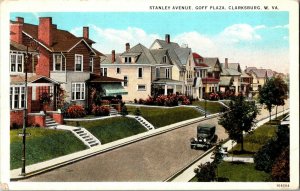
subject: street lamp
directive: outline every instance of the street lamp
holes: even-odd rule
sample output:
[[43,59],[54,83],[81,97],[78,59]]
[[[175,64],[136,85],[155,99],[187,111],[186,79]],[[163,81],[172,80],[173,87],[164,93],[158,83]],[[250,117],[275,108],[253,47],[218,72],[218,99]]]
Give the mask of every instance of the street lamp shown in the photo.
[[207,99],[206,101],[207,97],[206,95],[207,81],[207,77],[206,75],[205,82],[206,82],[205,85],[205,93],[204,91],[205,95],[205,119],[207,116],[207,110],[206,112],[207,108]]
[[26,174],[25,165],[26,167],[26,137],[27,133],[26,135],[27,118],[27,99],[28,95],[27,88],[27,77],[28,73],[27,66],[29,63],[29,56],[33,55],[29,53],[29,47],[34,49],[32,50],[36,51],[38,47],[38,46],[37,42],[33,41],[31,41],[29,45],[26,46],[26,53],[24,53],[25,60],[24,61],[24,69],[25,75],[24,84],[24,98],[25,104],[24,102],[23,117],[23,122],[22,135],[21,133],[22,139],[22,157],[21,159],[22,161],[21,176],[25,176]]

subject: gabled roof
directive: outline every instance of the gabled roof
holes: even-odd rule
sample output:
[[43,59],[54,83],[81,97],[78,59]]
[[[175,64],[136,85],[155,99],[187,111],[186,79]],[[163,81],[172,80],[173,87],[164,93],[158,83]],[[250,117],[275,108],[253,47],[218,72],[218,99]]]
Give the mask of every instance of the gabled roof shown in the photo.
[[105,54],[104,60],[100,63],[103,64],[121,64],[121,56],[120,58],[121,53],[116,53],[115,56],[115,61],[116,62],[112,63],[112,54]]
[[[17,43],[13,41],[10,41],[10,50],[13,51],[27,51],[27,47],[22,44]],[[30,47],[28,47],[28,51],[31,52],[35,52],[35,50],[34,50]]]
[[167,49],[168,51],[168,53],[172,62],[180,68],[184,68],[184,67],[187,62],[189,54],[190,56],[191,50],[190,48],[184,48],[179,46],[178,43],[173,42],[167,43],[166,41],[158,39],[156,39],[149,48],[152,50],[152,46],[156,43],[158,43],[161,47],[163,49]]
[[[55,28],[52,28],[52,33],[53,43],[51,46],[47,46],[43,43],[39,41],[37,41],[50,51],[55,52],[66,52],[70,51],[73,47],[81,42],[84,42],[87,46],[89,48],[98,56],[102,56],[104,55],[90,46],[95,42],[90,39],[85,38],[81,37],[77,37],[68,31]],[[31,38],[38,40],[38,26],[33,24],[23,23],[23,33]],[[11,21],[12,24],[17,23],[16,21]]]
[[250,74],[249,76],[245,71],[242,71],[242,73],[241,77],[244,78],[251,78]]
[[241,75],[240,68],[238,63],[228,63],[228,68],[225,67],[225,63],[220,63],[221,67],[222,67],[222,71],[220,75],[223,76],[239,76]]
[[194,64],[195,62],[195,67],[201,67],[205,68],[210,67],[208,65],[203,62],[203,61],[199,63],[198,60],[204,60],[204,58],[198,54],[196,53],[191,53],[193,54]]
[[272,70],[268,69],[254,69],[249,72],[252,73],[255,75],[259,78],[263,78],[267,77],[269,78],[274,76],[275,74]]
[[252,70],[257,69],[256,67],[247,67],[245,70],[246,73],[248,73]]
[[230,86],[233,80],[233,77],[231,76],[221,76],[220,79],[220,84],[218,85],[223,86]]
[[[51,78],[45,77],[47,76],[38,75],[34,75],[27,78],[27,80],[28,83],[46,83],[59,84],[59,82]],[[12,84],[24,84],[25,82],[25,76],[23,75],[11,75],[10,78],[11,81],[9,82]]]
[[[208,72],[212,72],[215,66],[220,63],[218,58],[216,57],[204,57],[204,63],[210,67],[210,70],[209,68]],[[222,72],[222,69],[220,65],[220,69]]]

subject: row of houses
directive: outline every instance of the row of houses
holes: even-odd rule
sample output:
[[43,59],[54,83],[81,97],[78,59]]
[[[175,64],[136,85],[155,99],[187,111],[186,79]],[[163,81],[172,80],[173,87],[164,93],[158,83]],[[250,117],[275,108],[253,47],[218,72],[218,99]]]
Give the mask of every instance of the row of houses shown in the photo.
[[[15,21],[10,21],[10,95],[11,123],[21,124],[25,103],[29,114],[35,114],[41,110],[41,97],[46,93],[51,95],[51,105],[47,110],[56,111],[63,92],[65,101],[88,106],[91,102],[91,94],[97,93],[101,96],[122,96],[123,101],[129,102],[140,98],[144,99],[151,95],[184,94],[195,99],[202,99],[206,93],[231,90],[236,93],[241,92],[257,91],[263,84],[261,77],[264,72],[256,68],[248,68],[244,71],[241,70],[239,63],[229,63],[227,58],[222,64],[217,57],[213,58],[204,57],[197,53],[187,46],[179,46],[177,42],[172,42],[169,34],[165,34],[165,39],[156,39],[149,48],[141,44],[131,47],[129,43],[124,44],[124,51],[119,53],[112,50],[111,54],[104,54],[93,48],[94,41],[89,38],[89,27],[83,27],[81,37],[77,37],[68,31],[60,29],[52,22],[52,17],[40,17],[38,25],[25,23],[23,17],[17,17]],[[266,69],[265,76],[270,77],[276,73]],[[24,87],[26,78],[28,86]]]

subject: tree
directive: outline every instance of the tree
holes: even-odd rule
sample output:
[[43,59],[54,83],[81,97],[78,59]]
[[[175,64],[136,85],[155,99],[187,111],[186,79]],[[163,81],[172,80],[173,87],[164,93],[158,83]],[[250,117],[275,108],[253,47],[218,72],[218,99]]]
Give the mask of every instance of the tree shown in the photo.
[[290,180],[290,168],[289,157],[290,153],[289,151],[289,147],[286,147],[276,160],[272,168],[271,176],[273,181],[278,182],[289,182]]
[[121,114],[124,118],[127,114],[128,115],[127,107],[124,105],[123,106],[121,109]]
[[215,163],[206,162],[205,164],[198,165],[200,166],[194,170],[194,171],[199,182],[209,182],[214,181],[216,177],[216,173],[215,169],[216,167]]
[[230,139],[237,141],[237,143],[241,143],[241,152],[244,151],[243,142],[243,132],[249,132],[254,124],[254,121],[259,111],[258,110],[255,104],[255,102],[251,102],[245,101],[245,98],[241,95],[239,95],[230,102],[229,107],[229,112],[226,113],[222,115],[222,116],[219,120],[219,124],[223,126],[228,134]]
[[271,113],[272,109],[276,104],[276,116],[277,114],[277,108],[279,105],[283,105],[285,104],[284,100],[287,99],[288,86],[287,85],[280,77],[273,77],[269,79],[267,79],[267,80],[263,87],[259,90],[259,101],[261,104],[265,104],[265,105],[269,112],[269,119],[271,122]]

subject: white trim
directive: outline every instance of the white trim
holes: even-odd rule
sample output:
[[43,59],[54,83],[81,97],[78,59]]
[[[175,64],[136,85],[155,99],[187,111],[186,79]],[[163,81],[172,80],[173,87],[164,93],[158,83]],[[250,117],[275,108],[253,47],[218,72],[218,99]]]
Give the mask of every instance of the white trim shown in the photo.
[[[143,79],[144,73],[144,68],[142,67],[138,67],[137,70],[137,78],[139,79]],[[140,78],[139,74],[139,70],[142,69],[142,74],[141,72],[142,76]]]
[[[89,72],[93,73],[94,71],[94,58],[93,57],[89,57]],[[90,69],[91,59],[92,61],[92,70],[90,70]]]
[[128,66],[139,67],[137,66],[141,67],[142,65],[142,67],[147,66],[149,67],[154,66],[159,66],[156,64],[138,64],[134,63],[130,64],[123,63],[125,64],[121,63],[123,64],[105,64],[101,63],[101,66],[107,66],[105,67],[112,66],[110,67],[121,66]]
[[51,52],[53,52],[53,51],[43,44],[37,40],[32,37],[32,36],[27,33],[23,31],[22,32],[36,42],[42,46],[46,49]]
[[95,55],[97,55],[89,44],[83,39],[81,39],[81,40],[77,42],[74,46],[70,48],[67,52],[69,52],[74,48],[81,42],[83,41],[89,48],[94,54]]
[[[108,68],[106,67],[100,67],[100,74],[103,76],[106,76],[107,78],[108,74]],[[104,70],[105,71],[106,68],[106,75],[103,74],[105,74]],[[102,69],[104,71],[101,72]]]
[[[10,53],[9,60],[9,70],[10,74],[17,74],[24,73],[24,54],[16,53]],[[14,65],[15,65],[15,71],[11,71],[11,56],[14,55],[16,56],[15,60],[16,58],[15,62],[16,61]],[[18,56],[21,56],[22,58],[21,62],[22,66],[22,70],[21,72],[17,71],[18,69]]]
[[[12,99],[9,100],[10,104],[11,104],[10,109],[10,110],[14,110],[23,109],[27,103],[25,92],[25,86],[23,85],[11,85],[9,91],[9,96],[12,96]],[[18,107],[15,106],[15,90],[18,89],[19,89],[19,93],[17,94],[18,96]],[[21,107],[22,101],[21,96],[22,98],[22,94],[24,95],[24,107]],[[24,92],[22,93],[20,92],[22,92],[22,88],[24,88]],[[12,95],[11,92],[11,87],[12,89]]]
[[[72,82],[71,85],[71,99],[72,101],[85,100],[86,88],[85,82]],[[78,100],[76,96],[77,91],[76,90],[76,85],[79,84],[79,92],[80,94]],[[82,88],[83,90],[83,98],[82,95]],[[74,93],[74,100],[73,97],[73,91]],[[74,84],[74,88],[73,90],[73,86]]]
[[[63,58],[62,54],[58,53],[53,53],[53,67],[52,71],[58,72],[59,71],[59,72],[64,71],[63,68],[63,60],[62,56]],[[56,55],[60,55],[61,57],[60,61],[61,60],[60,70],[57,70],[56,69],[55,65],[56,65],[55,61],[55,57]]]
[[[75,54],[74,57],[74,71],[77,72],[83,72],[83,55],[81,54]],[[76,71],[76,57],[79,56],[81,57],[81,71]]]
[[[145,84],[137,84],[137,91],[147,91],[147,85]],[[139,86],[145,86],[145,89],[139,89]]]

